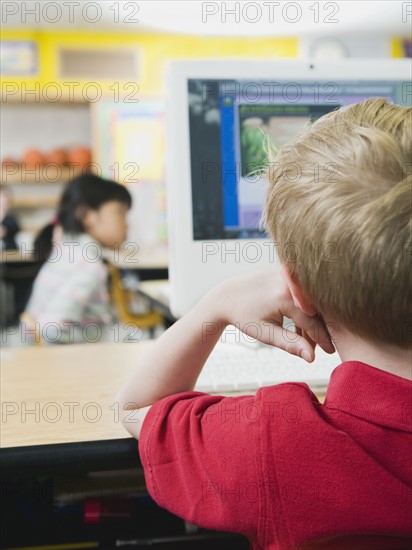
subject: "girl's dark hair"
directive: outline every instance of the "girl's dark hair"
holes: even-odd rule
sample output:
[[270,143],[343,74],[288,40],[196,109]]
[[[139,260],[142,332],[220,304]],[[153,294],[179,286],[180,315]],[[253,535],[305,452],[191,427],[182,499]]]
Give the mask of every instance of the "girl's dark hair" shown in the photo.
[[132,203],[132,199],[130,194],[126,187],[111,180],[107,180],[91,173],[87,173],[79,176],[69,182],[61,196],[56,216],[56,222],[47,224],[39,233],[34,242],[34,256],[40,261],[46,261],[50,254],[52,249],[52,237],[55,224],[60,225],[65,233],[76,234],[86,232],[83,223],[82,207],[94,210],[97,210],[104,204],[111,201],[118,201],[130,208]]

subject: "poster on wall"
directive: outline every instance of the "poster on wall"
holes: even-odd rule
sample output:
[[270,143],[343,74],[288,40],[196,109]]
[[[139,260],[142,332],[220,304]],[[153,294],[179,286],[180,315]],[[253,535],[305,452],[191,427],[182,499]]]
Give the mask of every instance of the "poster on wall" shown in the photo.
[[93,132],[93,157],[102,176],[125,184],[133,196],[133,206],[129,218],[129,235],[144,246],[167,243],[164,152],[165,112],[164,100],[156,98],[142,98],[136,103],[120,103],[107,99],[94,104],[92,120]]
[[0,61],[1,75],[28,77],[37,74],[38,70],[38,54],[36,42],[31,41],[10,41],[6,40],[1,42],[0,53]]
[[141,99],[136,103],[121,103],[106,99],[93,104],[93,115],[92,119],[94,140],[93,157],[98,164],[104,176],[113,178],[127,184],[142,182],[158,182],[164,180],[164,102],[159,99]]

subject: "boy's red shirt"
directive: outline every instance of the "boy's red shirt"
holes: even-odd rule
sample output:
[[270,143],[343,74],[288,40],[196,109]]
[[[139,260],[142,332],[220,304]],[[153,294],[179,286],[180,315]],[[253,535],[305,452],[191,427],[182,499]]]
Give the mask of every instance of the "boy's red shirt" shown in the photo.
[[144,420],[139,441],[139,449],[149,492],[158,504],[186,520],[206,528],[241,533],[248,537],[254,550],[289,549],[304,541],[329,535],[364,532],[412,534],[412,382],[360,362],[349,361],[337,366],[332,375],[323,405],[304,383],[285,383],[260,389],[254,396],[225,397],[196,392],[185,392],[166,397],[153,405]]

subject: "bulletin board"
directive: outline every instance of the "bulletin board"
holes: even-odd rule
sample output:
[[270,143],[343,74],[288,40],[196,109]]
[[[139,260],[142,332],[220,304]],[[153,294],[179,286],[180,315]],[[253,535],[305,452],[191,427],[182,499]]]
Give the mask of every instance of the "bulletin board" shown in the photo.
[[165,110],[164,100],[160,98],[141,98],[136,102],[114,101],[110,99],[103,99],[92,105],[92,125],[93,161],[103,177],[117,181],[126,185],[133,196],[133,208],[129,223],[130,229],[139,243],[150,246],[165,242],[167,238],[166,231],[165,168],[164,158]]
[[6,74],[12,76],[30,77],[38,73],[38,55],[37,46],[34,41],[26,40],[2,40],[0,51],[0,69],[2,75]]
[[136,103],[116,102],[108,99],[93,103],[93,158],[101,169],[104,177],[115,179],[123,183],[152,182],[164,181],[164,102],[160,99],[141,99]]

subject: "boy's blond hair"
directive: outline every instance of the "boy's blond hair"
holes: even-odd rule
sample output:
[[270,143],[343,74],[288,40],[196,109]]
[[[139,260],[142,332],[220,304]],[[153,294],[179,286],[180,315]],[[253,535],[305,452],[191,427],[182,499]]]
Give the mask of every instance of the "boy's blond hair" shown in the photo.
[[411,252],[412,156],[412,108],[395,105],[383,98],[373,98],[329,113],[308,126],[283,148],[272,160],[269,171],[269,185],[263,219],[269,233],[276,243],[281,261],[291,269],[305,294],[320,313],[365,339],[394,345],[404,348],[411,347],[411,279],[410,264]]

